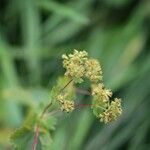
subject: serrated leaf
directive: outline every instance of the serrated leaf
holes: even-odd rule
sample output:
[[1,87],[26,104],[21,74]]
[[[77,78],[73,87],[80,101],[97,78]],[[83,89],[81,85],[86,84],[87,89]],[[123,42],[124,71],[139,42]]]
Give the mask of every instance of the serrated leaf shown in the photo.
[[41,149],[38,150],[50,150],[51,146],[52,139],[51,138],[49,133],[47,132],[45,133],[40,134],[39,139],[39,140],[41,144]]
[[45,116],[45,117],[41,119],[39,114],[38,116],[34,111],[30,111],[23,125],[24,126],[19,129],[18,129],[13,133],[11,137],[11,141],[14,146],[15,149],[18,150],[27,150],[31,149],[33,144],[35,133],[34,128],[35,130],[35,125],[38,124],[40,125],[40,131],[38,141],[38,143],[36,147],[36,150],[48,150],[50,148],[51,140],[49,130],[54,130],[55,128],[56,122],[56,118],[52,116]]
[[59,77],[56,84],[52,89],[50,94],[52,98],[52,100],[54,100],[58,94],[61,89],[67,84],[68,81],[69,83],[69,79],[64,76],[63,77]]
[[57,119],[56,118],[52,116],[49,116],[45,118],[41,121],[40,122],[40,126],[41,126],[46,129],[49,130],[55,130],[56,122],[57,124]]
[[11,141],[15,149],[16,150],[28,150],[32,148],[32,145],[34,137],[34,132],[31,132],[33,131],[25,127],[23,127],[15,131],[13,135],[11,137]]
[[[13,135],[11,137],[11,141],[13,145],[15,150],[28,150],[32,149],[32,147],[34,140],[35,132],[34,132],[26,127],[23,127],[15,131]],[[36,150],[49,150],[51,143],[52,140],[51,139],[50,135],[48,131],[44,131],[46,132],[40,132],[39,135],[38,142],[36,148]]]

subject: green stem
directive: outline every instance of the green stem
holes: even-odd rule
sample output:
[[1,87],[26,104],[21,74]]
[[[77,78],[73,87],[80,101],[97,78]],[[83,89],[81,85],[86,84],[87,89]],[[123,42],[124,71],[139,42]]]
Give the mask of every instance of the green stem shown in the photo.
[[105,110],[107,109],[101,106],[96,106],[104,110]]

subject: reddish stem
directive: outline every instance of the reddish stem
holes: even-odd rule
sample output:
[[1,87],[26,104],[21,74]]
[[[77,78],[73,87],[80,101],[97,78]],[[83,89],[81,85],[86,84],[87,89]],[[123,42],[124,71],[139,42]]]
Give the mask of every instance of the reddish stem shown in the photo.
[[32,150],[36,150],[36,147],[38,143],[39,130],[40,126],[39,128],[39,125],[36,125],[36,129],[35,133],[34,140],[32,147]]
[[[38,143],[39,131],[40,127],[37,123],[36,128],[33,144],[32,146],[32,150],[36,150],[36,147]],[[40,119],[42,119],[49,108],[52,104],[52,102],[51,102],[46,106],[41,114]],[[60,91],[60,93],[74,80],[71,79]]]

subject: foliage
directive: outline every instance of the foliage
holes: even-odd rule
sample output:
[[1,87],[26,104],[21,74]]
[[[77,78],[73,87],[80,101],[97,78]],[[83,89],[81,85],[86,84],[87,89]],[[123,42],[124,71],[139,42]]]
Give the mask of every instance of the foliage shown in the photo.
[[[44,144],[43,142],[46,138],[46,136],[49,140],[49,130],[54,129],[55,122],[56,118],[47,115],[49,109],[50,109],[52,105],[56,106],[57,102],[61,105],[55,108],[68,113],[70,113],[79,106],[76,106],[74,96],[76,92],[74,83],[82,83],[76,81],[81,80],[85,77],[89,78],[94,85],[92,91],[92,93],[94,104],[95,105],[91,104],[94,114],[99,118],[101,122],[108,123],[114,121],[118,119],[122,112],[121,105],[121,100],[117,98],[113,101],[110,102],[109,97],[113,96],[110,90],[105,89],[103,84],[98,82],[102,80],[102,73],[100,65],[98,61],[94,59],[89,59],[87,51],[80,51],[74,50],[73,54],[66,55],[62,55],[63,61],[63,65],[66,69],[65,76],[59,79],[56,86],[52,88],[51,94],[53,101],[46,105],[41,113],[42,114],[34,113],[30,113],[22,128],[18,129],[17,131],[12,134],[11,138],[14,145],[15,149],[24,149],[24,147],[29,150],[32,146],[32,150],[41,149],[49,149],[51,148],[50,144],[47,144],[45,140]],[[39,112],[38,107],[33,111]],[[44,130],[44,133],[40,133]],[[67,81],[66,83],[63,81]],[[34,130],[35,127],[35,132]]]

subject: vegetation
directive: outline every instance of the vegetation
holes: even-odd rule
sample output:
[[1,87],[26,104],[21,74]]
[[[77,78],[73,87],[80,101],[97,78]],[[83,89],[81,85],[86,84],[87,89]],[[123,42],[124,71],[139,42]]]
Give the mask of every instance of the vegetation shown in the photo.
[[[150,23],[149,19],[150,15],[150,4],[149,0],[68,0],[25,0],[1,0],[0,3],[0,149],[4,150],[9,149],[14,149],[10,137],[13,133],[13,144],[21,146],[20,150],[31,149],[37,129],[31,130],[30,127],[36,122],[41,126],[40,131],[40,137],[37,145],[37,149],[42,150],[50,149],[55,150],[78,150],[82,149],[89,150],[95,149],[112,150],[120,149],[139,150],[147,150],[150,146],[150,124],[149,115],[150,111],[149,107],[150,71],[150,55],[149,51],[150,47]],[[106,124],[101,123],[95,118],[90,109],[90,105],[91,99],[88,92],[81,89],[82,88],[89,90],[90,82],[88,81],[76,85],[78,88],[77,103],[86,105],[82,105],[69,114],[64,114],[58,110],[54,111],[58,104],[49,108],[49,112],[41,122],[39,116],[47,104],[51,105],[50,101],[52,96],[52,88],[57,82],[58,87],[65,85],[67,78],[58,78],[66,72],[62,67],[62,62],[61,55],[65,53],[67,54],[72,53],[72,49],[86,50],[92,58],[96,58],[99,61],[103,71],[103,81],[114,93],[114,97],[122,97],[123,112],[117,121]],[[23,138],[17,138],[24,134]]]

